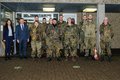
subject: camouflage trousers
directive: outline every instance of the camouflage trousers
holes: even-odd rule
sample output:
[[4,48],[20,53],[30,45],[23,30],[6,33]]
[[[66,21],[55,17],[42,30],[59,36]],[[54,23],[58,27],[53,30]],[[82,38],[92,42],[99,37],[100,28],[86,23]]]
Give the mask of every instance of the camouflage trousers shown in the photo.
[[82,43],[80,43],[80,48],[79,46],[80,52],[84,52],[85,47],[84,42]]
[[62,43],[59,41],[55,41],[48,39],[46,40],[47,46],[47,57],[53,57],[51,56],[56,57],[60,57],[60,50],[62,47]]
[[68,57],[69,55],[72,56],[77,56],[77,40],[74,38],[69,38],[65,39],[65,43],[64,41],[65,45],[65,56]]
[[111,43],[109,42],[100,41],[101,52],[100,55],[103,55],[108,54],[106,55],[111,56],[112,55],[111,50]]
[[84,52],[85,46],[84,40],[79,39],[79,43],[78,41],[80,52]]
[[52,57],[52,44],[53,44],[50,38],[46,38],[46,42],[47,48],[46,53],[47,51],[47,57]]
[[31,57],[33,57],[34,58],[37,54],[37,57],[41,57],[42,53],[41,55],[41,47],[42,45],[40,41],[31,41],[31,46],[32,50]]
[[54,52],[56,57],[60,57],[60,50],[62,47],[62,43],[60,42],[55,41],[53,44],[52,49],[53,47],[53,53],[54,55]]
[[85,51],[86,55],[84,56],[88,56],[89,54],[89,50],[91,50],[90,53],[90,55],[94,55],[94,49],[96,45],[96,38],[94,37],[85,37],[85,42],[84,40],[85,44]]

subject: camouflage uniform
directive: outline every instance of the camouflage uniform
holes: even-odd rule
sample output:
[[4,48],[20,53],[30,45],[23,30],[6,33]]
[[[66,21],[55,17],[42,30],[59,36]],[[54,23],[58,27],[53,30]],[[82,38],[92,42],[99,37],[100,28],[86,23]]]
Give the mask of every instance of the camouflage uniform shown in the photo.
[[53,25],[52,24],[48,24],[48,26],[46,30],[46,39],[47,51],[47,57],[49,58],[50,57],[51,59],[52,55],[52,48],[53,50],[52,45],[53,45],[51,35],[51,31],[53,27]]
[[64,20],[61,24],[61,22],[58,22],[58,28],[59,28],[61,32],[60,37],[61,40],[63,45],[64,45],[63,40],[64,42],[64,36],[63,35],[64,31],[63,33],[66,23]]
[[43,23],[41,24],[42,36],[42,53],[44,54],[46,50],[46,33],[47,23]]
[[36,27],[36,25],[35,27],[34,25],[30,27],[30,30],[31,42],[32,51],[31,56],[34,57],[36,56],[36,50],[37,52],[37,57],[41,57],[41,45],[42,47],[41,39],[42,35],[40,34],[42,34],[41,30],[41,26]]
[[41,27],[43,33],[42,36],[43,40],[45,40],[46,34],[46,29],[48,24],[47,23],[43,23],[42,22]]
[[105,55],[106,52],[109,57],[112,55],[111,50],[111,42],[113,35],[113,33],[112,28],[110,24],[104,25],[105,24],[101,24],[100,27],[100,34],[101,38],[100,39],[101,53],[100,55],[102,56]]
[[79,40],[80,48],[80,52],[84,52],[85,46],[84,40],[85,38],[85,29],[87,25],[87,20],[80,22],[78,29],[79,29]]
[[77,31],[78,33],[77,29],[77,25],[70,25],[72,26],[66,25],[65,28],[64,32],[64,36],[65,50],[65,56],[68,57],[69,56],[69,52],[72,57],[76,56],[77,50],[77,44],[78,36]]
[[47,36],[46,43],[48,47],[47,48],[47,57],[52,57],[52,55],[53,53],[53,56],[59,58],[60,56],[60,49],[62,48],[62,44],[60,40],[60,34],[59,36],[60,32],[57,26],[58,25],[55,25],[49,24],[47,30],[46,29]]
[[93,49],[95,48],[96,44],[96,28],[94,23],[92,22],[88,22],[86,26],[85,27],[85,54],[86,52],[85,56],[89,56],[89,50],[91,50],[90,55],[94,56],[92,55],[94,55]]
[[59,50],[61,51],[61,56],[64,56],[64,35],[63,32],[64,34],[64,29],[67,23],[64,21],[60,22],[59,20],[58,25],[58,27],[61,32],[60,33],[60,39],[62,43],[63,47],[63,49]]

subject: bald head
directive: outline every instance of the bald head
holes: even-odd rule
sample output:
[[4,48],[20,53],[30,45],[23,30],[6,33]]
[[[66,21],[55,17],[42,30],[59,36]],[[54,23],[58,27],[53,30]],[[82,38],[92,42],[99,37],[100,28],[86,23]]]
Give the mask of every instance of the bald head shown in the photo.
[[105,16],[104,21],[108,21],[108,17],[106,17]]
[[103,22],[106,26],[108,23],[108,17],[105,17],[103,21]]

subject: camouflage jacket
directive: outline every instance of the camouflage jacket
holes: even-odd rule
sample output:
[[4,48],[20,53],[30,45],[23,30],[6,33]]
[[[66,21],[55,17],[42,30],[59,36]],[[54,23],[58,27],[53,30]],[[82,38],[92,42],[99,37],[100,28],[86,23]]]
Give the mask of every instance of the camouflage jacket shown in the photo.
[[94,23],[92,22],[88,22],[86,26],[85,27],[85,37],[94,37],[92,38],[96,37],[96,27]]
[[61,32],[60,33],[61,37],[63,35],[65,26],[66,26],[66,22],[64,20],[62,23],[58,22],[58,28],[59,28]]
[[48,24],[46,23],[41,23],[41,26],[42,32],[46,32],[46,29]]
[[55,25],[49,24],[46,30],[47,36],[48,37],[52,40],[55,41],[60,41],[60,31],[57,25]]
[[66,25],[64,31],[64,37],[67,38],[78,38],[78,30],[77,25],[70,25],[72,26]]
[[100,26],[100,30],[101,40],[105,41],[106,42],[112,41],[111,40],[114,34],[113,33],[112,27],[109,23],[108,25],[101,24]]
[[85,33],[85,28],[87,24],[87,20],[85,21],[81,21],[79,24],[79,29],[83,30]]
[[42,35],[41,26],[40,25],[36,27],[36,25],[35,27],[34,25],[30,27],[30,32],[31,40],[34,41],[41,41]]
[[79,38],[82,44],[83,41],[84,43],[85,33],[85,29],[87,25],[87,19],[86,21],[82,21],[80,22],[78,27],[79,31],[78,34],[79,32]]

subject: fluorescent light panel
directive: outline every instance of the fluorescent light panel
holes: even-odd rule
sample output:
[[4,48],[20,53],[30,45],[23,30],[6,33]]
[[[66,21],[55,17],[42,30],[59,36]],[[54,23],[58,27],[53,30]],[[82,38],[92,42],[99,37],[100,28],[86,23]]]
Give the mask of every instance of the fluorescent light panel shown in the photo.
[[93,12],[97,11],[97,8],[86,8],[82,11],[85,12]]
[[43,11],[47,11],[47,12],[51,11],[55,11],[55,8],[43,8]]

